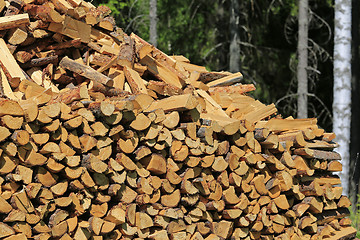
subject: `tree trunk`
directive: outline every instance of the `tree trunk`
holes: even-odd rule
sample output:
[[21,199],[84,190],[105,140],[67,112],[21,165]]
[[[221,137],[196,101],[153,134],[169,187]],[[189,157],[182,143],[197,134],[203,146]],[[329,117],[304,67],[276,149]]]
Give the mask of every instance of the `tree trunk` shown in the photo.
[[297,46],[298,54],[298,64],[297,71],[298,87],[297,91],[298,95],[297,116],[299,118],[308,118],[307,104],[308,106],[308,80],[307,76],[308,58],[308,0],[299,0],[299,10],[298,23],[299,27],[298,34],[298,48]]
[[150,30],[149,35],[150,33],[150,38],[149,42],[156,47],[157,45],[157,0],[150,0],[149,16],[150,20]]
[[[357,159],[357,155],[360,154],[360,122],[357,120],[360,119],[360,108],[355,107],[350,111],[352,112],[351,121],[350,161],[350,167],[351,185],[349,193],[349,196],[353,203],[353,211],[356,207],[357,195],[359,193],[360,171],[360,159]],[[360,26],[359,17],[357,13],[360,11],[360,4],[358,0],[352,0],[352,40],[353,44],[352,49],[352,66],[358,66],[360,63],[360,54],[359,50],[360,38],[359,40],[360,34],[359,28]],[[356,103],[360,103],[360,69],[356,68],[352,68],[352,102]]]
[[240,46],[239,41],[240,43],[239,28],[239,5],[238,0],[231,0],[230,11],[230,51],[229,68],[230,72],[239,72],[240,70]]
[[334,72],[333,103],[333,130],[337,136],[336,140],[340,146],[338,150],[342,157],[343,171],[339,174],[341,178],[344,194],[348,194],[349,188],[349,170],[350,156],[349,152],[351,117],[351,1],[335,0],[335,15],[334,38]]

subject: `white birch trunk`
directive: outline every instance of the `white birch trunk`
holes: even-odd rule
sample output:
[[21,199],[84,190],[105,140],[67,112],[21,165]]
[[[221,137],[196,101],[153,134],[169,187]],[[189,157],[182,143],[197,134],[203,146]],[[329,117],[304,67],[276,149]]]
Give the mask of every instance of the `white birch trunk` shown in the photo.
[[229,62],[229,71],[232,72],[239,72],[240,70],[240,49],[239,22],[239,5],[238,0],[231,0],[230,13],[230,49],[229,53],[230,57]]
[[308,0],[300,0],[299,4],[298,27],[299,25],[298,34],[298,44],[297,48],[298,54],[298,61],[297,74],[298,86],[297,91],[298,95],[297,110],[297,118],[308,118],[308,79],[307,75],[308,59]]
[[343,171],[339,174],[342,182],[343,192],[346,196],[349,192],[349,178],[350,156],[350,151],[349,147],[350,141],[351,111],[351,1],[347,0],[335,0],[335,15],[334,38],[334,77],[333,100],[333,131],[337,136],[335,140],[339,143],[340,146],[337,150],[342,156]]
[[149,7],[149,16],[150,20],[149,33],[149,42],[156,47],[157,47],[157,0],[150,0]]

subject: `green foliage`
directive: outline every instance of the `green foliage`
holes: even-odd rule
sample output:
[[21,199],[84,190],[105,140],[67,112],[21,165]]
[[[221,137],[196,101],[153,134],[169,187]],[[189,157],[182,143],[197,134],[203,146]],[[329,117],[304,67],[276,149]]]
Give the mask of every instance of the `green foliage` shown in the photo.
[[352,226],[357,229],[357,233],[356,237],[359,238],[360,238],[360,195],[357,195],[357,202],[355,207],[355,211],[354,211],[352,206],[349,207],[350,213],[350,218],[352,222]]
[[[206,53],[215,45],[216,45],[214,33],[214,25],[211,18],[215,15],[216,1],[198,0],[200,1],[183,0],[179,1],[163,0],[158,2],[158,15],[159,21],[158,30],[159,34],[158,43],[158,47],[169,54],[180,54],[190,59],[194,64],[203,64],[203,59]],[[208,66],[213,70],[214,66],[211,62]]]
[[[278,107],[284,116],[294,115],[296,111],[296,97],[291,99],[285,97],[296,94],[296,64],[297,30],[298,26],[297,19],[298,10],[297,1],[289,0],[276,0],[272,1],[258,0],[239,0],[240,12],[238,29],[240,33],[240,43],[241,69],[245,83],[254,83],[257,89],[253,94],[256,98],[265,103],[271,103],[283,98],[292,100],[282,102]],[[230,0],[157,0],[158,30],[158,48],[168,54],[180,54],[190,59],[192,63],[205,66],[212,71],[228,71],[230,36]],[[311,20],[309,35],[312,40],[315,51],[311,51],[311,59],[312,67],[320,72],[311,86],[310,91],[319,98],[310,98],[312,108],[309,117],[320,116],[319,124],[327,130],[331,130],[331,121],[323,116],[323,108],[331,109],[332,101],[332,69],[332,63],[325,53],[331,53],[333,48],[328,26],[333,25],[333,4],[331,0],[310,0],[309,4],[313,14]],[[119,26],[128,34],[134,32],[145,40],[149,40],[149,0],[94,0],[94,5],[105,4],[111,8]]]

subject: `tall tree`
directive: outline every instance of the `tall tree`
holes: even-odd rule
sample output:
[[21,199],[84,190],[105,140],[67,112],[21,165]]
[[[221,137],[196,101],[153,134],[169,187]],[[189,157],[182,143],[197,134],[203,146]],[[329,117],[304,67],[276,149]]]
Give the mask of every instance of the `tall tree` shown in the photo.
[[307,74],[308,60],[308,10],[309,12],[308,0],[301,0],[299,1],[298,30],[298,44],[297,48],[298,54],[297,79],[298,83],[297,94],[298,92],[297,113],[297,118],[308,118],[308,78]]
[[333,99],[333,130],[337,137],[336,141],[338,142],[340,146],[338,150],[342,157],[343,170],[340,174],[344,193],[348,195],[349,187],[349,174],[350,156],[349,152],[351,119],[351,6],[352,8],[351,1],[343,0],[335,0],[335,13],[334,36],[334,76]]
[[239,5],[238,0],[231,0],[230,9],[230,42],[229,57],[230,55],[229,64],[229,68],[230,72],[239,72],[240,70],[240,49],[239,18]]
[[149,31],[149,42],[155,46],[157,46],[157,0],[150,0],[149,9],[149,16],[150,20]]
[[[359,187],[360,179],[360,122],[358,121],[360,118],[360,107],[352,107],[352,115],[351,117],[352,121],[351,125],[350,158],[350,166],[351,185],[350,198],[353,202],[353,210],[356,207],[357,195],[360,191]],[[360,49],[359,45],[360,41],[360,19],[358,13],[360,10],[360,2],[357,0],[352,0],[352,50],[352,66],[358,66],[360,63]],[[360,69],[355,67],[356,68],[352,68],[352,103],[360,103]]]

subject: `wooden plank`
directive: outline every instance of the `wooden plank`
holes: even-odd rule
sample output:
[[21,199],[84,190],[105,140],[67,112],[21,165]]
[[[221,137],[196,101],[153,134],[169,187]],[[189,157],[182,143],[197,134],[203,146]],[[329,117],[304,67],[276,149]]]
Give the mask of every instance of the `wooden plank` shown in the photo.
[[211,87],[224,86],[228,86],[233,84],[238,83],[243,79],[243,75],[239,72],[238,72],[222,78],[216,80],[211,82],[207,83],[207,86]]
[[346,228],[342,228],[338,231],[336,231],[334,235],[328,238],[324,238],[324,239],[331,240],[341,240],[354,239],[356,235],[357,231],[355,228],[351,227],[344,227]]
[[306,148],[299,148],[294,150],[294,154],[295,154],[307,157],[308,158],[313,158],[325,160],[341,160],[341,157],[339,153],[332,151],[328,151],[318,150]]
[[30,24],[29,14],[25,13],[24,14],[20,14],[8,16],[0,17],[0,30],[10,29],[13,28],[18,27],[21,25],[26,25]]
[[257,109],[245,115],[243,118],[251,123],[255,123],[259,121],[268,117],[277,112],[277,110],[274,104],[270,104],[270,105],[265,106]]
[[205,67],[193,64],[180,61],[177,61],[176,63],[176,67],[184,68],[186,70],[190,72],[195,71],[199,72],[200,73],[204,72],[208,72],[206,68]]
[[153,111],[157,109],[162,109],[166,112],[173,111],[182,111],[197,108],[195,107],[199,104],[196,98],[191,94],[185,94],[183,95],[178,95],[165,98],[161,100],[155,101],[145,110],[145,112],[149,112]]
[[321,176],[315,175],[317,176],[304,176],[301,178],[300,179],[301,182],[311,182],[313,181],[321,185],[329,184],[334,185],[342,184],[341,183],[341,181],[339,177],[335,175],[327,176]]
[[230,94],[243,94],[252,91],[256,90],[255,86],[252,84],[239,84],[241,85],[231,86],[223,86],[213,87],[209,88],[209,93],[212,94],[218,92]]
[[[302,119],[279,119],[273,118],[266,122],[264,126],[261,127],[266,128],[267,128],[271,131],[276,132],[287,131],[300,130],[309,128],[310,129],[316,129],[317,127],[317,120],[316,118]],[[259,128],[258,124],[262,124],[260,123],[259,123],[255,126]]]
[[199,81],[202,81],[204,83],[208,83],[219,79],[230,75],[233,73],[227,72],[203,72],[201,73],[200,74]]
[[172,55],[174,56],[169,56],[177,62],[183,62],[190,63],[190,60],[184,56],[182,55]]
[[307,148],[313,149],[328,150],[332,151],[335,148],[339,147],[339,144],[335,143],[331,143],[324,141],[317,140],[313,140],[313,142],[306,142],[308,143],[304,146]]
[[1,66],[4,71],[4,72],[8,79],[9,83],[12,87],[17,87],[22,80],[26,79],[26,77],[17,63],[14,57],[11,53],[6,44],[5,42],[1,37],[0,42],[0,58]]
[[335,219],[338,219],[350,216],[350,212],[348,208],[339,208],[335,210],[322,211],[324,212],[315,215],[316,218],[318,219],[317,222],[320,225],[330,222]]

